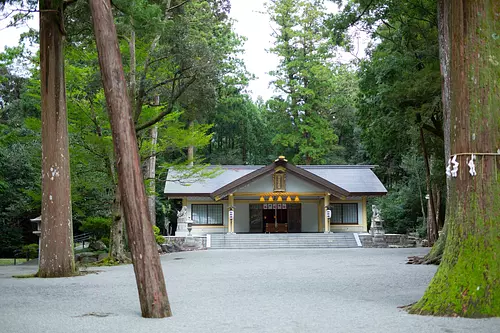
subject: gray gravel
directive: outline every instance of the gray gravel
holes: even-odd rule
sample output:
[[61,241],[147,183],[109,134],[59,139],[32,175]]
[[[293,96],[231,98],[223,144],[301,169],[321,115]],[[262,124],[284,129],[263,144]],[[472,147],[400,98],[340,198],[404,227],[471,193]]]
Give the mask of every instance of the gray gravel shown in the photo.
[[[26,274],[35,270],[35,266],[0,267],[0,332],[62,332],[66,333],[89,332],[333,332],[395,332],[399,333],[440,332],[500,332],[500,319],[475,320],[458,318],[441,318],[410,315],[397,307],[418,301],[436,270],[436,266],[404,265],[407,255],[423,255],[427,249],[319,249],[303,250],[286,249],[280,250],[218,250],[171,254],[161,256],[174,317],[164,319],[141,319],[132,265],[98,269],[99,273],[79,277],[55,279],[13,279],[11,274]],[[89,316],[88,313],[109,314],[105,317]]]

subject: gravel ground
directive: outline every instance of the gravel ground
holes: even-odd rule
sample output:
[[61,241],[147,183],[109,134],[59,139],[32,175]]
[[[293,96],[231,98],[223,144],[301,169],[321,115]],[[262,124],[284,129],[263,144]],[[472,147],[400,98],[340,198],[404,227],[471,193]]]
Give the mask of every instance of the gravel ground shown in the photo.
[[435,266],[405,265],[406,256],[426,254],[427,249],[349,249],[217,250],[170,254],[161,257],[174,316],[166,319],[141,319],[132,265],[100,268],[98,273],[72,278],[48,279],[14,279],[11,275],[33,273],[37,266],[0,267],[0,332],[62,332],[66,333],[89,332],[239,332],[365,332],[376,333],[463,332],[486,333],[500,332],[500,318],[476,320],[457,318],[442,318],[410,315],[397,307],[419,300],[435,271]]

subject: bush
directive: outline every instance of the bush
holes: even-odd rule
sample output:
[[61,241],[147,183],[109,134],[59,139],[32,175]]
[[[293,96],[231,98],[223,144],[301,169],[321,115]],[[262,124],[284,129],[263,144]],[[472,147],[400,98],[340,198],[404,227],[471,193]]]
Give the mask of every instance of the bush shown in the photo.
[[29,258],[37,258],[39,253],[39,245],[35,243],[31,244],[25,245],[22,247],[22,253],[26,255],[27,253],[29,256]]
[[154,236],[155,234],[155,239],[157,244],[161,245],[165,243],[165,239],[161,234],[160,236],[160,231],[159,227],[155,226],[153,226]]
[[103,217],[88,217],[82,224],[80,228],[81,231],[88,232],[93,235],[95,239],[101,239],[104,237],[108,237],[110,233],[111,222],[112,222],[111,218]]
[[101,237],[101,239],[100,239],[106,246],[107,247],[109,248],[110,241],[109,237],[108,237],[104,236],[106,237]]
[[155,239],[157,244],[160,245],[164,244],[165,242],[165,238],[161,235],[155,235]]

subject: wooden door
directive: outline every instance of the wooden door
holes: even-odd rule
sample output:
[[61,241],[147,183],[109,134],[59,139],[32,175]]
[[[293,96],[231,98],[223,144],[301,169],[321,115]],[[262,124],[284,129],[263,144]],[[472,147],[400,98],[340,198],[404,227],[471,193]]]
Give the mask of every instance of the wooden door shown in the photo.
[[250,204],[249,206],[250,212],[249,217],[250,215],[250,219],[249,224],[250,222],[249,232],[259,233],[263,232],[263,218],[262,205],[260,204]]
[[301,205],[300,203],[298,204],[287,204],[287,212],[288,232],[291,233],[300,233],[301,231]]

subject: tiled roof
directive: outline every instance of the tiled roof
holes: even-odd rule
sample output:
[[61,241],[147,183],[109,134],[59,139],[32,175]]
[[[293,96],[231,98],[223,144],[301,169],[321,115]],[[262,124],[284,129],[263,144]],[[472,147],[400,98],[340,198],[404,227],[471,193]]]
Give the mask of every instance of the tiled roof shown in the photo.
[[[302,166],[298,165],[298,167],[324,179],[348,191],[353,195],[360,195],[364,193],[372,195],[382,195],[388,192],[372,170],[373,166],[365,165],[334,165]],[[176,195],[209,195],[224,186],[248,174],[266,166],[229,165],[207,167],[209,171],[215,168],[220,168],[220,172],[213,178],[207,178],[203,180],[199,180],[181,179],[182,174],[173,169],[169,170],[165,187],[164,193]]]

